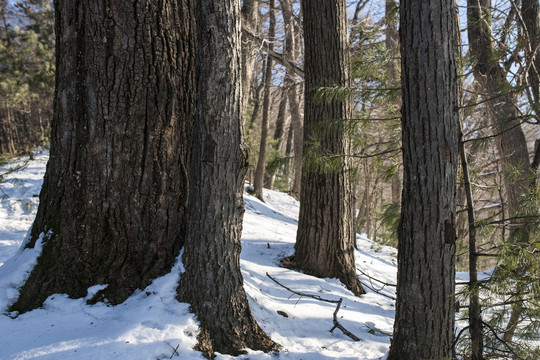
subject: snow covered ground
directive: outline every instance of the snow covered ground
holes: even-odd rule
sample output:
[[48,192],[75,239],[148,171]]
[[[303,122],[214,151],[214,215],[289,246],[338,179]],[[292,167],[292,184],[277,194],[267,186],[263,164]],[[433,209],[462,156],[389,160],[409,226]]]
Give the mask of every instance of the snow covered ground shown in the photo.
[[[122,304],[114,307],[103,304],[85,305],[85,299],[70,299],[60,294],[51,296],[41,308],[14,318],[6,313],[7,306],[17,295],[17,289],[35,261],[40,249],[22,250],[21,246],[37,209],[39,191],[48,155],[44,152],[28,163],[25,169],[10,175],[0,185],[0,359],[146,359],[203,359],[200,353],[193,350],[198,329],[197,322],[188,311],[188,305],[175,301],[175,286],[182,270],[182,262],[177,262],[170,274],[157,279],[146,289],[132,296]],[[394,316],[394,300],[369,290],[363,297],[356,297],[335,279],[318,279],[280,266],[279,260],[293,253],[299,203],[285,194],[266,190],[264,203],[249,195],[245,195],[246,210],[243,229],[241,263],[246,289],[253,314],[261,326],[283,348],[279,354],[252,352],[236,358],[256,360],[262,359],[319,360],[342,359],[383,359],[388,351]],[[395,249],[377,246],[366,238],[358,237],[357,265],[362,271],[388,283],[396,283]],[[354,342],[337,329],[330,333],[335,305],[292,294],[269,279],[266,272],[291,289],[333,300],[344,299],[338,315],[340,323],[362,341]],[[392,297],[395,289],[387,286],[380,292]],[[89,289],[88,297],[99,290],[99,285]],[[0,167],[0,174],[4,173],[12,165]],[[361,280],[370,285],[369,278],[361,274]],[[217,359],[233,359],[227,355],[220,355]],[[379,289],[381,285],[373,282],[372,287]]]

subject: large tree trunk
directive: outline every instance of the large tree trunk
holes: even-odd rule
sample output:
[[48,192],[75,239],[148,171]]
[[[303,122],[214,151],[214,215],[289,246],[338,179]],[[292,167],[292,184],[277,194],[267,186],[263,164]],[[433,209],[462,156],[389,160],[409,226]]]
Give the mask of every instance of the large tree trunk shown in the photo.
[[74,298],[86,296],[88,287],[98,284],[108,284],[107,288],[94,297],[94,301],[105,298],[113,304],[122,302],[137,289],[143,289],[153,279],[169,272],[182,244],[187,195],[194,97],[193,18],[190,0],[119,1],[107,2],[92,0],[68,1],[55,1],[57,73],[50,157],[40,198],[40,204],[27,247],[34,247],[39,238],[44,242],[43,251],[11,310],[26,311],[40,306],[49,295],[62,292]]
[[[264,201],[263,195],[264,175],[265,177],[267,147],[269,127],[269,120],[271,108],[270,104],[271,100],[272,75],[273,63],[272,58],[267,53],[266,66],[264,80],[265,86],[263,98],[263,109],[261,131],[261,136],[258,159],[254,177],[254,194],[259,200]],[[269,7],[269,23],[268,38],[270,42],[268,46],[268,52],[272,52],[274,48],[275,29],[276,23],[274,7],[275,7],[275,0],[270,0]]]
[[243,190],[244,178],[247,167],[247,153],[243,140],[241,113],[240,36],[239,3],[226,0],[198,0],[197,5],[197,27],[198,35],[197,70],[198,98],[194,137],[188,221],[183,259],[185,271],[181,276],[178,292],[179,300],[189,302],[199,321],[201,329],[198,347],[206,356],[212,357],[215,351],[235,355],[242,353],[245,348],[270,351],[275,345],[258,326],[251,314],[244,289],[240,266],[241,235],[243,212]]
[[421,1],[411,0],[402,0],[400,17],[402,68],[402,131],[404,170],[404,184],[401,219],[398,231],[398,274],[396,316],[393,339],[389,356],[390,360],[407,360],[451,358],[454,334],[455,240],[456,175],[458,163],[459,101],[456,62],[458,28],[456,19],[457,11],[454,1],[440,0]]
[[[319,160],[322,165],[308,166],[302,169],[302,182],[298,230],[295,248],[295,260],[298,268],[310,274],[321,277],[338,277],[356,296],[365,293],[356,275],[354,254],[353,197],[350,179],[350,141],[344,133],[343,127],[334,126],[319,137],[315,134],[314,127],[324,122],[329,123],[351,118],[351,109],[349,101],[319,102],[314,101],[314,91],[317,87],[335,85],[350,86],[348,35],[346,1],[309,0],[301,2],[304,16],[305,54],[305,116],[304,139],[308,142],[317,142],[321,145],[316,156],[328,158]],[[329,167],[322,164],[327,162],[329,156],[334,166]],[[304,147],[304,154],[310,152],[309,144]]]

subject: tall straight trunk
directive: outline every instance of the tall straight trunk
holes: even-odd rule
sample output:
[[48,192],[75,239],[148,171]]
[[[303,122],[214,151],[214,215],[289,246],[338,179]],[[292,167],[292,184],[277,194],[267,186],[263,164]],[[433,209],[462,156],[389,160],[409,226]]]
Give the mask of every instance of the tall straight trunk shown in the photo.
[[458,163],[459,103],[458,79],[456,65],[458,31],[457,20],[457,8],[453,1],[441,0],[418,1],[414,0],[402,0],[400,17],[402,69],[401,77],[402,97],[402,129],[404,176],[401,219],[398,231],[398,272],[396,314],[393,339],[390,350],[389,360],[451,359],[454,334],[454,321],[455,255],[456,176]]
[[[281,93],[281,97],[278,109],[278,111],[273,139],[275,143],[275,151],[280,152],[283,147],[283,142],[285,139],[285,130],[287,114],[286,112],[287,108],[288,96],[288,89],[282,86]],[[275,177],[278,169],[274,169],[271,171],[267,171],[265,175],[264,183],[266,188],[272,190],[274,186]]]
[[55,2],[57,59],[54,116],[52,125],[50,157],[40,197],[40,204],[27,247],[34,247],[38,239],[43,241],[43,251],[11,309],[23,312],[39,307],[48,296],[55,293],[64,293],[73,298],[86,297],[88,287],[98,284],[108,284],[107,288],[97,294],[92,301],[107,299],[112,305],[122,302],[137,289],[143,289],[153,279],[169,272],[182,246],[187,194],[194,102],[193,14],[190,0],[119,1],[107,2],[92,0],[59,0]]
[[[399,33],[397,28],[398,16],[397,17],[398,7],[396,0],[386,0],[385,5],[385,14],[386,22],[385,41],[387,52],[389,59],[386,65],[387,76],[386,85],[389,88],[394,88],[399,86],[399,69],[400,65],[399,58]],[[391,201],[398,205],[401,201],[401,188],[402,184],[400,172],[398,170],[391,180]],[[391,108],[389,113],[389,117],[393,117],[397,113],[398,113],[401,106],[401,102],[399,98],[391,104]]]
[[[293,133],[294,174],[293,183],[291,191],[292,196],[298,199],[300,198],[301,180],[302,155],[303,147],[303,120],[300,112],[297,79],[296,74],[289,68],[287,68],[284,81],[284,85],[288,90],[288,101],[291,117],[291,126]],[[285,43],[284,56],[293,63],[296,63],[299,55],[299,41],[297,41],[297,34],[291,0],[283,0],[281,3],[283,21],[285,25]]]
[[240,266],[241,234],[244,209],[243,198],[243,187],[247,164],[247,151],[244,143],[241,118],[242,102],[240,56],[240,38],[239,3],[226,0],[198,0],[197,5],[197,75],[198,97],[193,146],[193,159],[191,167],[190,195],[187,228],[183,258],[185,272],[181,276],[178,292],[179,299],[190,303],[192,311],[196,314],[201,326],[198,348],[208,357],[213,357],[215,351],[235,355],[245,352],[245,348],[268,351],[276,346],[261,330],[252,316],[244,289]]
[[459,149],[464,183],[464,187],[467,204],[468,231],[469,243],[469,331],[471,338],[471,360],[483,360],[483,327],[481,313],[480,298],[479,300],[480,292],[478,278],[478,261],[476,237],[477,231],[474,212],[474,204],[472,196],[472,188],[470,180],[467,158],[463,141],[461,134],[459,144]]
[[[271,94],[273,61],[269,54],[267,54],[265,74],[264,82],[265,84],[263,99],[263,108],[259,154],[254,176],[254,195],[262,201],[264,201],[263,194],[264,177],[266,168],[266,159],[268,139],[269,125]],[[271,42],[268,46],[268,53],[272,52],[274,48],[275,29],[276,23],[274,7],[275,9],[275,0],[270,0],[269,5],[269,23],[268,38]]]
[[522,0],[521,15],[525,26],[524,33],[526,34],[525,49],[526,60],[529,67],[528,76],[528,84],[530,85],[534,103],[533,107],[537,116],[540,116],[540,42],[539,5],[538,0]]
[[[506,72],[497,60],[497,54],[492,42],[492,33],[490,21],[491,0],[468,0],[467,14],[468,22],[467,26],[471,52],[471,56],[475,59],[474,74],[476,79],[484,93],[484,99],[494,99],[486,102],[486,107],[489,111],[494,130],[496,134],[496,143],[501,161],[504,181],[503,185],[507,203],[506,207],[507,211],[506,218],[518,217],[522,208],[520,201],[528,194],[531,179],[534,175],[529,162],[529,155],[526,140],[520,123],[521,119],[516,94],[508,92],[509,86],[506,76]],[[513,228],[512,233],[523,244],[527,244],[529,235],[527,227],[517,218],[507,224]],[[517,325],[517,320],[521,311],[521,304],[515,304],[513,308],[510,321],[503,337],[503,341],[511,341]]]
[[[241,78],[242,76],[243,113],[246,112],[251,92],[251,84],[255,68],[257,44],[253,38],[245,34],[242,34],[241,58],[242,63]],[[242,20],[242,26],[246,27],[252,34],[258,34],[259,30],[259,0],[243,0],[241,12]]]
[[[302,182],[299,219],[295,251],[296,266],[307,273],[321,277],[337,277],[355,294],[359,295],[365,293],[356,275],[354,252],[355,236],[353,222],[353,197],[350,179],[350,140],[343,131],[343,127],[333,126],[321,136],[317,136],[314,131],[315,126],[351,118],[350,101],[318,102],[314,101],[314,89],[323,86],[337,85],[350,86],[348,29],[347,22],[346,1],[309,0],[301,2],[304,16],[305,63],[305,116],[304,139],[309,143],[316,142],[321,144],[317,156],[332,157],[335,166],[328,168],[323,165],[303,167],[302,172]],[[309,144],[304,147],[304,153],[310,152]]]

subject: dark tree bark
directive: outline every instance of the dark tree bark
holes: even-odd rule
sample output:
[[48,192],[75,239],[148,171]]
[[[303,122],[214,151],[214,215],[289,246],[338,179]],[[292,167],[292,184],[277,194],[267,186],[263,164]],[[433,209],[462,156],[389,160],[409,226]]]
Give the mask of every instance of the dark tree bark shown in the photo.
[[404,184],[401,219],[398,231],[398,273],[396,315],[394,334],[389,356],[390,360],[407,360],[452,358],[452,348],[454,335],[455,239],[456,176],[458,163],[459,101],[456,61],[458,32],[457,21],[457,9],[453,1],[441,0],[420,1],[402,0],[400,18],[402,69],[402,132],[404,171]]
[[298,268],[310,274],[321,277],[337,277],[355,294],[359,295],[365,293],[356,275],[354,254],[353,197],[350,179],[350,141],[344,133],[343,126],[333,126],[321,136],[314,133],[314,126],[351,118],[351,109],[349,101],[314,102],[314,91],[317,87],[335,85],[350,86],[348,35],[346,1],[309,0],[301,2],[304,17],[305,63],[305,115],[304,138],[308,143],[304,148],[304,155],[310,151],[309,144],[317,141],[320,145],[318,156],[331,157],[334,164],[331,168],[321,165],[303,167],[302,172],[302,181],[298,230],[295,248],[295,261]]
[[65,293],[74,298],[86,296],[88,287],[98,284],[109,285],[92,300],[108,299],[113,305],[122,302],[137,289],[143,289],[152,279],[168,273],[181,247],[186,206],[194,99],[193,18],[190,0],[119,1],[107,2],[92,0],[67,1],[59,0],[55,2],[56,19],[57,73],[50,157],[40,198],[40,204],[27,247],[33,247],[39,238],[44,239],[43,251],[11,310],[26,311],[40,306],[50,294]]
[[[267,54],[266,65],[264,80],[265,85],[263,99],[263,109],[261,131],[261,137],[258,158],[254,176],[254,194],[259,200],[264,201],[263,192],[264,177],[266,168],[266,159],[268,138],[269,126],[270,108],[273,62],[271,57]],[[276,23],[274,7],[275,9],[275,0],[270,0],[269,7],[269,23],[268,38],[270,42],[268,46],[268,51],[271,52],[274,50],[275,30]]]
[[183,260],[185,268],[178,287],[179,300],[189,302],[200,323],[201,330],[198,347],[206,356],[212,357],[215,351],[235,355],[242,353],[245,348],[267,351],[273,349],[275,345],[258,326],[251,313],[243,286],[243,280],[240,270],[241,235],[243,212],[243,186],[247,165],[247,153],[243,140],[241,113],[240,36],[239,3],[226,0],[198,0],[197,5],[197,29],[198,37],[197,68],[198,97],[193,146],[193,158],[191,172],[189,211]]

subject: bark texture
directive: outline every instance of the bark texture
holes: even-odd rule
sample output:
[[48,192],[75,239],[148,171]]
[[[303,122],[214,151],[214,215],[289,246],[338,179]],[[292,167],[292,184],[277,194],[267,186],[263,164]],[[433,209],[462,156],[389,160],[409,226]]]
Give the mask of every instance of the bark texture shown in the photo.
[[[348,34],[346,6],[346,1],[309,0],[301,2],[304,18],[305,56],[305,114],[304,139],[307,143],[304,148],[304,153],[313,152],[313,142],[320,143],[316,156],[331,157],[334,164],[330,168],[323,165],[307,166],[302,169],[302,179],[299,220],[295,251],[295,261],[298,268],[310,274],[321,277],[337,277],[355,294],[359,295],[365,293],[356,275],[354,254],[353,197],[349,171],[350,167],[350,141],[345,134],[341,125],[333,126],[322,134],[315,134],[315,127],[324,122],[328,123],[350,118],[351,109],[348,101],[316,102],[314,98],[314,89],[323,86],[337,85],[346,86],[350,85]],[[321,163],[328,162],[322,158]]]
[[74,298],[86,296],[88,287],[98,284],[108,284],[107,288],[96,296],[94,300],[106,299],[113,304],[122,302],[137,289],[144,288],[153,279],[169,272],[181,247],[186,206],[194,99],[193,54],[193,26],[190,0],[118,1],[81,0],[75,1],[56,0],[55,5],[56,18],[57,74],[50,157],[40,198],[40,204],[27,247],[33,247],[39,238],[43,237],[43,251],[11,310],[26,311],[40,306],[50,294],[65,293]]
[[243,187],[247,164],[247,152],[243,142],[241,114],[242,91],[240,69],[240,39],[239,2],[227,0],[199,0],[197,4],[197,69],[198,99],[194,135],[188,222],[183,259],[185,271],[181,276],[178,292],[178,299],[191,303],[191,308],[199,320],[201,329],[198,347],[208,357],[213,357],[214,351],[235,355],[243,353],[245,348],[268,351],[276,346],[261,330],[252,316],[244,289],[240,266],[241,235],[243,214]]
[[456,176],[458,163],[459,101],[456,62],[458,28],[456,19],[457,11],[453,1],[439,0],[420,1],[402,0],[400,14],[402,69],[402,129],[404,176],[401,219],[398,231],[398,274],[396,316],[393,339],[390,350],[389,360],[452,359],[452,347],[454,335],[455,238]]

